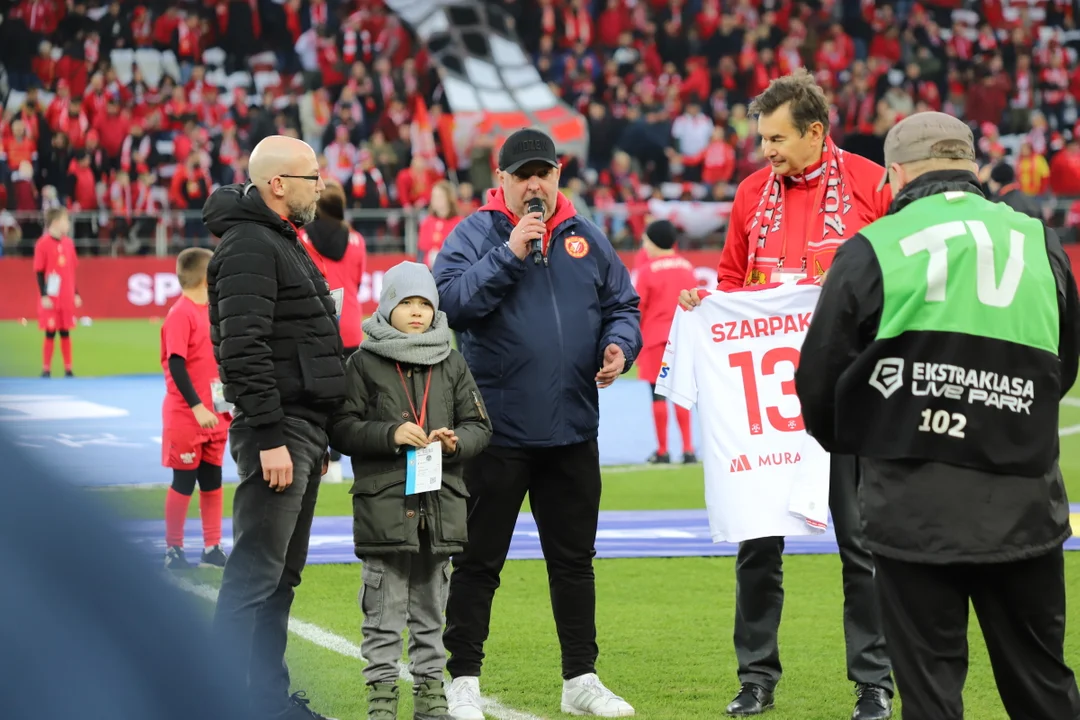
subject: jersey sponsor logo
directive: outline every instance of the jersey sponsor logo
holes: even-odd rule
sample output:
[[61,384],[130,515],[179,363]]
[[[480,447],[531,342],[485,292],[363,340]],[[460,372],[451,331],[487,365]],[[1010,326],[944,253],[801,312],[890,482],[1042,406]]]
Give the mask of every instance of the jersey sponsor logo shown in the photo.
[[572,258],[579,259],[585,257],[589,251],[589,245],[586,239],[580,236],[570,236],[565,239],[564,245],[567,252]]
[[904,385],[903,377],[904,359],[891,357],[879,359],[869,379],[869,384],[881,393],[887,399]]
[[713,341],[717,343],[733,340],[749,339],[757,337],[770,336],[793,333],[805,333],[809,326],[812,312],[753,318],[714,324],[711,329]]
[[730,460],[729,473],[743,472],[763,467],[775,467],[798,464],[803,460],[799,452],[776,452],[758,456],[756,466],[745,453]]
[[663,379],[667,377],[669,373],[670,367],[667,362],[662,362],[660,368],[658,379]]

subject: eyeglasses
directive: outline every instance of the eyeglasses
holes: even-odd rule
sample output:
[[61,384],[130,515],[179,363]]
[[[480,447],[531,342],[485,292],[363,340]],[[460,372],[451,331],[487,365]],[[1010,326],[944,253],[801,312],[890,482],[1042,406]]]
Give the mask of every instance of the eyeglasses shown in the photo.
[[[313,175],[302,175],[282,174],[275,177],[286,178],[303,179],[317,182],[321,176],[317,174]],[[272,184],[272,178],[268,183],[268,184]]]

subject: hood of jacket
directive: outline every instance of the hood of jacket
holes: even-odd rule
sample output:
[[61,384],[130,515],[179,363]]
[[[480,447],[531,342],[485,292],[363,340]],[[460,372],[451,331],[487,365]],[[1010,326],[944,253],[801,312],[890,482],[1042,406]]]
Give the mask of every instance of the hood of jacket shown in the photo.
[[252,183],[224,185],[220,187],[210,195],[204,206],[202,215],[204,223],[213,234],[220,238],[230,228],[241,223],[250,223],[262,225],[287,237],[297,237],[296,228],[290,221],[280,216],[267,206]]
[[901,189],[890,206],[888,213],[893,214],[915,201],[929,196],[947,192],[964,192],[976,194],[985,197],[982,187],[977,177],[973,173],[962,170],[942,170],[925,173],[921,175]]
[[335,262],[341,260],[347,251],[349,239],[349,227],[340,220],[329,218],[321,218],[315,220],[304,227],[305,232],[315,248],[324,257]]

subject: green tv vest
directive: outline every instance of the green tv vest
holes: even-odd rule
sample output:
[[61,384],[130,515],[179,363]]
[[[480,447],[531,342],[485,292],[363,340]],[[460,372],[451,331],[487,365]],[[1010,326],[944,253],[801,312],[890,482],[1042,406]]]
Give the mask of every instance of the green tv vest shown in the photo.
[[837,434],[867,458],[939,461],[987,471],[1032,476],[1046,472],[1057,458],[1060,388],[1058,296],[1042,223],[970,192],[946,192],[922,198],[862,229],[880,265],[882,280],[882,310],[874,341],[840,379],[837,400]]

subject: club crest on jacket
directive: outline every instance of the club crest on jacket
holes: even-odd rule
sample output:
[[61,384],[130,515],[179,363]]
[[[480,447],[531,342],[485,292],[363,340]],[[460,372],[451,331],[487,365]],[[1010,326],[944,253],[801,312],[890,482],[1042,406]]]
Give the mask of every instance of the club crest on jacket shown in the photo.
[[587,255],[589,251],[589,245],[586,239],[580,236],[568,236],[565,241],[565,247],[568,254],[575,259],[580,259]]

